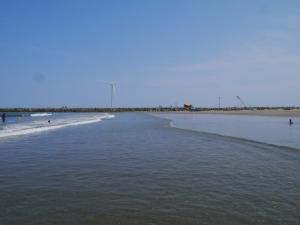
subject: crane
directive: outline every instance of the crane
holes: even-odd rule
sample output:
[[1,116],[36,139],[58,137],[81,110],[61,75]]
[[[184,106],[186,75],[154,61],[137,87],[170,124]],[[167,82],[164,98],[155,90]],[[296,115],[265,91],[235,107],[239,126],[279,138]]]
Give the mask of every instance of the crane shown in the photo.
[[247,106],[243,100],[242,101],[241,97],[237,96],[236,97],[243,106],[244,107],[246,108]]

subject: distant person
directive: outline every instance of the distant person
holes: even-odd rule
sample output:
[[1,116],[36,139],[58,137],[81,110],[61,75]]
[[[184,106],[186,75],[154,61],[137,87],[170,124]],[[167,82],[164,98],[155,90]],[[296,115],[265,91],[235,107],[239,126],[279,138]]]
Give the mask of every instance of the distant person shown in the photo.
[[49,125],[51,122],[49,119],[48,121]]
[[6,113],[3,113],[1,116],[2,122],[5,123],[6,119]]
[[292,118],[290,118],[289,121],[289,125],[292,125],[293,123]]

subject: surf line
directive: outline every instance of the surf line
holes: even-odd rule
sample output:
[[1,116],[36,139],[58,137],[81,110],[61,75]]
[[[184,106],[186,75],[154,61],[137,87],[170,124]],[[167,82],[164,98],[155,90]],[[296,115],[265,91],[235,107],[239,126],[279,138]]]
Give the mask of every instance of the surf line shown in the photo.
[[104,119],[109,119],[114,118],[114,115],[105,115],[107,116],[100,117],[95,119],[83,121],[79,121],[70,123],[54,125],[52,125],[41,127],[36,127],[28,128],[17,130],[18,129],[10,130],[2,130],[0,134],[0,138],[14,136],[24,135],[36,133],[41,132],[54,130],[66,127],[73,126],[83,125],[88,124],[100,122]]

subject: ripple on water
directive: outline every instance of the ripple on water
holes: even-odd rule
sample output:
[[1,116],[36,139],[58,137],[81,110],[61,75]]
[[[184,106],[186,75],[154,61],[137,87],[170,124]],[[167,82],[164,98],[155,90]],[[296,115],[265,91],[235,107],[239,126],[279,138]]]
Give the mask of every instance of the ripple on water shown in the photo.
[[0,143],[0,224],[148,224],[299,224],[300,174],[299,152],[257,143],[245,142],[218,136],[170,128],[166,120],[152,117],[145,114],[118,114],[115,119],[79,127],[69,127],[52,132],[18,138]]

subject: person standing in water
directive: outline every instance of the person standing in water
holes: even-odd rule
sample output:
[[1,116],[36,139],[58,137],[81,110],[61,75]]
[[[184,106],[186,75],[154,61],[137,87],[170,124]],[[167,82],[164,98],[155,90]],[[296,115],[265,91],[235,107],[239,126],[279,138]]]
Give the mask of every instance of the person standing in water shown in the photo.
[[289,125],[292,125],[293,123],[292,118],[289,118]]
[[6,113],[3,113],[1,116],[2,122],[5,123],[6,119]]

